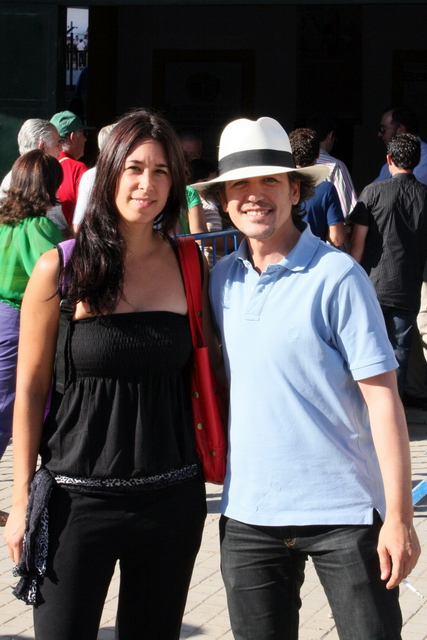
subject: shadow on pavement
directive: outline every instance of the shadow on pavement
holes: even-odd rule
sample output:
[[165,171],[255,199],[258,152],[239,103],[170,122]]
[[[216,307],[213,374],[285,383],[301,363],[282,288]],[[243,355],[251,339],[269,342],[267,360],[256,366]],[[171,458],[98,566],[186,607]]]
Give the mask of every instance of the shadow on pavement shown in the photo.
[[189,634],[197,630],[199,635],[200,634],[204,634],[203,630],[199,627],[183,623],[181,629],[181,637],[187,638]]
[[[184,623],[183,622],[181,629],[181,637],[186,638],[193,632],[198,631],[198,634],[204,634],[203,630],[199,627]],[[114,627],[104,627],[99,630],[98,640],[107,640],[114,639],[115,635],[114,636],[115,631]],[[21,636],[17,637],[13,636],[0,636],[0,640],[35,640],[32,638],[25,638]]]
[[98,640],[114,640],[115,636],[115,628],[113,627],[103,627],[103,628],[99,630]]
[[0,635],[0,640],[34,640],[34,636],[26,636],[18,635],[20,636],[14,635]]

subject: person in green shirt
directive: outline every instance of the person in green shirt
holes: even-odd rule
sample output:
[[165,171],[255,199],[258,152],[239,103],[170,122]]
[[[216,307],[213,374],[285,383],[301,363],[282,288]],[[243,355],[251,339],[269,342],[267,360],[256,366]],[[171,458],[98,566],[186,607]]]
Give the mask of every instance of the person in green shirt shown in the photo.
[[177,234],[190,234],[203,233],[208,231],[204,212],[200,197],[196,190],[190,186],[186,185],[186,190],[187,210],[181,212],[179,219],[179,226],[177,230]]
[[[46,212],[59,203],[55,194],[62,180],[62,169],[58,160],[38,148],[21,156],[13,166],[10,187],[0,209],[0,458],[2,457],[11,436],[14,398],[21,303],[26,286],[35,264],[41,255],[63,240],[61,232],[55,223],[46,218]],[[0,510],[0,527],[5,524],[8,514]]]

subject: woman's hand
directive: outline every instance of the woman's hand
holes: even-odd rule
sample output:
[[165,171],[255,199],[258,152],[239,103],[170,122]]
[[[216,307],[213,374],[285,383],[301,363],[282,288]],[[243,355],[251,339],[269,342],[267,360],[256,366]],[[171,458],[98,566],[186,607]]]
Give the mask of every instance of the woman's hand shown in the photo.
[[10,557],[15,564],[18,564],[23,552],[23,542],[25,527],[26,506],[21,507],[13,507],[11,511],[4,530],[4,538],[8,547]]

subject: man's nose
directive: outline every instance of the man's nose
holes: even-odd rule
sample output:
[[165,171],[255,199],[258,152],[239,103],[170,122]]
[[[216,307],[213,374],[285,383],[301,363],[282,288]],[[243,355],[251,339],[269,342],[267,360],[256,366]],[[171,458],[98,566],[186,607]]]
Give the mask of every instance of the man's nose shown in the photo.
[[262,199],[263,192],[263,188],[261,185],[251,186],[250,193],[248,199],[252,202],[256,202]]

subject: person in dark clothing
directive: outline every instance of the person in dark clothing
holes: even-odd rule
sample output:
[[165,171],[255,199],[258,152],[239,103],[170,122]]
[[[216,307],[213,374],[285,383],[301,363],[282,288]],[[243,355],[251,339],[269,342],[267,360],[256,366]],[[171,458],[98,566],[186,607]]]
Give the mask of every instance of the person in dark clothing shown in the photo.
[[367,272],[375,288],[384,316],[389,338],[393,346],[399,366],[397,371],[399,394],[403,395],[412,336],[412,328],[419,310],[422,279],[427,256],[427,187],[418,181],[412,173],[419,162],[421,153],[419,140],[411,134],[401,134],[391,139],[387,146],[387,162],[392,178],[370,184],[362,192],[350,218],[354,226],[351,242],[351,254]]
[[[206,512],[205,489],[195,446],[188,375],[192,344],[187,314],[188,309],[176,243],[170,234],[186,204],[184,158],[179,139],[166,120],[145,110],[136,110],[119,120],[101,152],[91,198],[72,253],[63,270],[57,249],[45,253],[36,265],[23,301],[18,376],[13,430],[15,470],[13,506],[4,535],[12,558],[17,564],[22,554],[26,507],[41,503],[34,490],[41,484],[39,471],[34,475],[39,452],[43,477],[50,480],[51,494],[46,507],[49,520],[49,536],[44,577],[38,586],[34,611],[36,640],[96,640],[107,590],[118,560],[121,568],[116,630],[119,640],[178,640],[193,566],[199,548]],[[208,267],[205,262],[203,319],[206,339],[219,363],[220,355],[210,322],[207,288]],[[50,410],[43,425],[44,408],[51,383],[55,356],[57,363]],[[65,295],[69,314],[60,313],[60,290]]]
[[[333,245],[339,247],[344,244],[346,237],[346,232],[344,224],[344,217],[336,187],[330,182],[325,180],[316,186],[313,197],[305,201],[302,212],[304,215],[303,220],[308,222],[313,233],[325,241],[329,241]],[[306,167],[315,165],[320,153],[320,141],[315,131],[308,128],[299,128],[290,133],[289,138],[295,162],[297,167]]]

